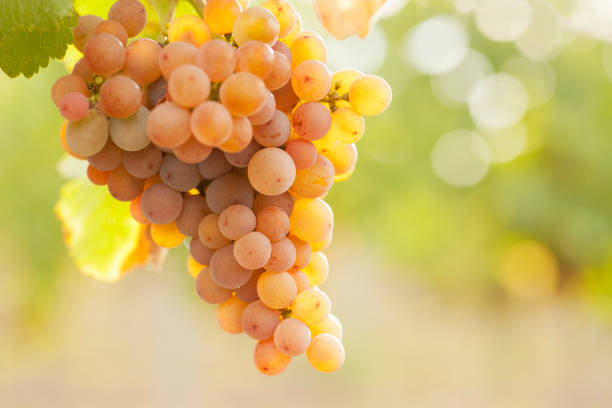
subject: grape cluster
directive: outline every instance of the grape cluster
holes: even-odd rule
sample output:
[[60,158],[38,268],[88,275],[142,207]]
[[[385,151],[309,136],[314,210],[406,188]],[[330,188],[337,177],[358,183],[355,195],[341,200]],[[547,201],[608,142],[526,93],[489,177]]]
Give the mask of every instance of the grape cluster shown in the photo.
[[196,279],[197,294],[207,303],[218,304],[218,322],[229,333],[245,333],[258,341],[253,354],[257,368],[267,376],[281,373],[293,357],[305,353],[310,363],[319,371],[332,372],[343,366],[342,325],[331,312],[330,298],[318,287],[326,281],[329,268],[324,251],[332,239],[333,212],[323,199],[334,182],[349,178],[358,160],[355,144],[364,134],[364,115],[376,115],[385,111],[391,100],[391,88],[382,78],[348,69],[332,74],[326,66],[327,49],[319,34],[302,30],[301,18],[287,0],[268,0],[260,7],[249,7],[246,0],[208,0],[201,18],[190,14],[177,17],[168,25],[166,42],[160,43],[143,37],[129,41],[146,27],[146,10],[138,0],[119,0],[110,9],[107,21],[92,15],[81,16],[74,31],[75,45],[83,54],[71,74],[58,79],[52,89],[52,99],[67,120],[62,130],[62,143],[69,155],[89,161],[87,176],[96,185],[106,185],[114,199],[129,202],[133,219],[147,226],[149,239],[158,246],[172,249],[190,237],[188,269]]

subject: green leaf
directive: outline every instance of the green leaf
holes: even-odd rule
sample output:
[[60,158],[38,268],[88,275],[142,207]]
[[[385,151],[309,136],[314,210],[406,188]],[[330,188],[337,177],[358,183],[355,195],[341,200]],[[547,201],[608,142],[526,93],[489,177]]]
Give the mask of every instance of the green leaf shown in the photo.
[[20,74],[29,77],[38,72],[39,68],[48,66],[50,58],[59,59],[64,57],[68,44],[73,43],[72,27],[76,25],[77,17],[73,10],[72,0],[0,0],[0,68],[10,77],[15,77]]

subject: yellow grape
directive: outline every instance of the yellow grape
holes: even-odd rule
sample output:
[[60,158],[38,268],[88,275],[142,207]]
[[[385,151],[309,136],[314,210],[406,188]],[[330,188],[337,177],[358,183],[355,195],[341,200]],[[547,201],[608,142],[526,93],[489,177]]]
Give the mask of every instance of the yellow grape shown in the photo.
[[231,134],[228,140],[218,147],[223,151],[229,153],[237,153],[242,151],[251,143],[253,136],[253,127],[248,119],[243,116],[233,116],[233,125]]
[[334,139],[346,144],[355,143],[361,139],[365,131],[365,122],[362,116],[351,109],[347,108],[341,108],[332,113],[332,120],[331,127],[329,132],[332,133]]
[[324,240],[320,241],[314,242],[309,243],[313,252],[319,252],[327,249],[331,243],[331,242],[333,238],[333,231],[330,231],[328,235],[326,236]]
[[271,46],[277,41],[279,33],[279,24],[275,16],[266,9],[262,7],[250,7],[236,18],[233,29],[233,35],[237,44],[240,45],[252,40],[258,40],[266,43]]
[[267,44],[260,41],[248,41],[238,48],[236,53],[237,63],[236,70],[239,72],[250,72],[263,79],[270,75],[274,67],[274,50]]
[[279,37],[282,38],[289,34],[295,26],[298,20],[298,13],[288,0],[267,0],[261,5],[271,12],[276,18],[279,24]]
[[333,74],[332,79],[332,90],[336,91],[340,96],[348,93],[353,82],[357,79],[364,76],[363,72],[353,69],[344,69]]
[[328,373],[336,371],[343,366],[345,358],[345,351],[343,346],[339,339],[332,335],[324,333],[313,338],[309,347],[306,353],[308,360],[313,367],[319,371]]
[[291,65],[293,70],[303,62],[310,60],[316,60],[326,64],[327,60],[327,48],[323,40],[317,36],[310,34],[300,34],[293,42],[290,47],[290,49],[292,56],[292,60]]
[[293,278],[296,283],[298,293],[300,293],[311,288],[308,278],[303,271],[292,271],[294,272],[289,272],[290,274]]
[[290,47],[295,39],[301,34],[303,26],[302,17],[298,14],[297,16],[297,20],[292,30],[285,36],[280,38],[281,42],[289,47]]
[[230,137],[232,132],[233,122],[232,116],[225,106],[215,101],[205,101],[194,109],[191,115],[190,125],[194,137],[202,144],[213,147],[221,145],[227,141]]
[[326,151],[325,156],[330,160],[334,167],[335,171],[335,176],[334,181],[343,181],[350,177],[354,171],[358,160],[358,152],[355,144],[351,144],[339,143],[333,148]]
[[206,24],[203,19],[193,15],[183,15],[175,18],[170,24],[168,31],[168,40],[170,43],[180,41],[188,42],[199,48],[207,41],[211,40],[212,36],[209,28]]
[[268,307],[272,309],[282,309],[290,306],[296,297],[297,293],[297,286],[293,278],[289,273],[285,272],[278,273],[266,271],[259,278],[257,284],[257,292],[261,301]]
[[305,242],[298,238],[294,236],[287,237],[292,241],[296,249],[296,260],[290,271],[297,271],[302,269],[310,263],[313,253],[312,249],[309,243]]
[[331,188],[333,183],[335,174],[333,164],[324,156],[319,154],[314,165],[302,170],[297,170],[294,183],[290,191],[295,195],[303,197],[313,198],[325,196]]
[[276,90],[280,89],[288,83],[291,77],[291,70],[290,61],[287,56],[282,53],[278,51],[274,51],[274,59],[272,71],[264,80],[265,84],[269,90]]
[[323,292],[315,288],[311,288],[300,293],[296,296],[292,306],[292,310],[293,316],[310,326],[323,321],[328,316],[331,311],[331,302],[328,296]]
[[241,320],[242,313],[248,304],[234,295],[218,306],[217,319],[222,329],[228,333],[237,334],[241,333],[244,331],[242,327]]
[[325,240],[333,228],[333,212],[327,203],[319,198],[312,199],[308,198],[300,198],[295,201],[293,210],[290,216],[290,222],[291,226],[290,230],[291,234],[296,236],[302,240],[311,243]]
[[201,271],[201,270],[206,266],[199,263],[190,255],[189,255],[187,259],[187,269],[189,273],[194,279],[198,276]]
[[327,280],[329,272],[329,263],[326,255],[321,252],[314,252],[310,261],[303,269],[303,271],[307,276],[309,281],[312,286],[317,286],[323,284]]
[[203,14],[204,20],[214,35],[223,35],[232,32],[233,26],[237,16],[241,14],[242,10],[240,3],[236,0],[208,0],[206,3]]
[[323,333],[331,334],[338,339],[342,341],[343,334],[343,330],[342,325],[339,319],[334,315],[330,313],[325,319],[315,325],[311,326],[312,336],[313,338]]
[[302,63],[295,68],[291,81],[294,92],[299,97],[307,101],[318,101],[324,99],[330,91],[331,83],[331,74],[328,68],[322,62],[314,60],[309,60]]
[[328,132],[324,137],[320,139],[313,142],[318,152],[326,156],[330,150],[335,149],[341,142],[336,138],[336,134]]
[[250,116],[256,113],[265,105],[268,92],[263,81],[255,75],[249,72],[238,72],[229,76],[222,84],[219,92],[220,100],[225,107],[233,114],[239,116]]
[[275,346],[272,337],[270,339],[258,342],[254,354],[254,359],[257,369],[263,374],[272,376],[282,373],[287,368],[292,358],[278,351]]
[[184,241],[185,237],[180,231],[174,222],[162,225],[154,224],[151,227],[151,235],[154,242],[158,245],[165,248],[173,248],[177,247]]
[[349,101],[353,109],[359,114],[367,116],[373,116],[381,114],[387,109],[391,102],[392,98],[392,90],[388,83],[380,77],[373,75],[366,75],[354,81],[349,91]]

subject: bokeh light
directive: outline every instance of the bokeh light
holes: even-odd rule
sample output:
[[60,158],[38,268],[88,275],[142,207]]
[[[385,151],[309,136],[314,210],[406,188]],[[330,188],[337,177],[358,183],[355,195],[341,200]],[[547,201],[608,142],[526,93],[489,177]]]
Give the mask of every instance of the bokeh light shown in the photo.
[[536,109],[542,106],[551,100],[555,92],[557,79],[555,72],[549,64],[533,61],[523,57],[515,57],[503,64],[502,71],[513,75],[521,81],[528,95],[529,100],[528,104],[530,109]]
[[504,163],[512,161],[525,151],[528,141],[528,133],[527,128],[522,122],[518,122],[517,124],[509,128],[493,130],[482,130],[482,135],[488,144],[491,154],[491,163]]
[[471,93],[478,82],[493,71],[491,65],[485,56],[479,52],[474,50],[470,50],[462,62],[455,68],[449,72],[432,78],[432,84],[451,100],[455,102],[467,102]]
[[522,83],[515,77],[511,75],[503,73],[488,76],[479,81],[470,95],[469,102],[470,113],[474,121],[481,126],[491,129],[500,129],[509,127],[518,122],[526,112],[528,100],[528,96]]
[[556,54],[563,38],[563,32],[562,23],[557,11],[548,1],[538,0],[534,2],[532,18],[528,28],[516,41],[516,45],[523,55],[532,59],[541,61],[550,59]]
[[525,0],[481,0],[478,4],[475,11],[475,19],[476,25],[481,33],[486,37],[494,41],[503,42],[517,40],[527,29],[532,17],[532,7],[529,1]]

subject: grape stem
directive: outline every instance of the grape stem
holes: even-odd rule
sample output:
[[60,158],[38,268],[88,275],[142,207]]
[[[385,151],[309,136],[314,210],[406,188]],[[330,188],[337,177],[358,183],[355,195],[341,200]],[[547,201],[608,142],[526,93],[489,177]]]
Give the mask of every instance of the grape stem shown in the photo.
[[201,18],[202,16],[203,18],[203,13],[205,5],[206,5],[206,1],[202,0],[188,0],[189,2],[194,8]]
[[341,100],[349,102],[349,94],[347,93],[341,95],[335,90],[333,91],[332,91],[323,99],[319,102],[327,103],[330,105],[330,109],[334,112],[338,109],[336,103]]

